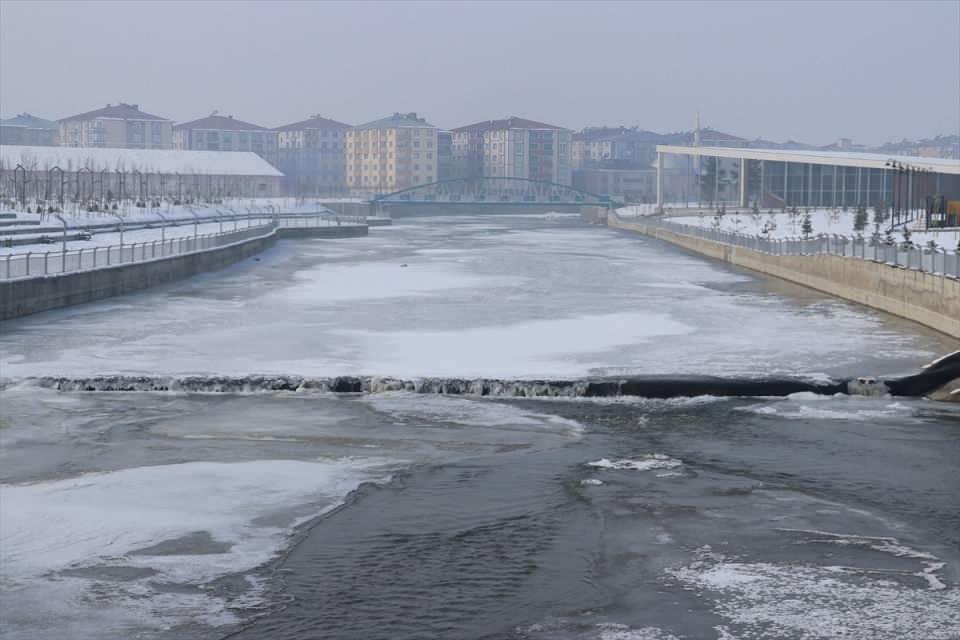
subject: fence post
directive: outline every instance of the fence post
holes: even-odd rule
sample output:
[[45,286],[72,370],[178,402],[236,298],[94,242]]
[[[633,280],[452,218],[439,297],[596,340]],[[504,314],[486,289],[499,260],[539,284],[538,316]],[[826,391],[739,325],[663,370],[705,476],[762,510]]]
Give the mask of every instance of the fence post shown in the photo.
[[8,280],[11,276],[10,275],[10,263],[12,255],[13,254],[7,254],[6,261],[6,276]]
[[44,255],[44,275],[49,275],[48,266],[49,251],[46,251]]

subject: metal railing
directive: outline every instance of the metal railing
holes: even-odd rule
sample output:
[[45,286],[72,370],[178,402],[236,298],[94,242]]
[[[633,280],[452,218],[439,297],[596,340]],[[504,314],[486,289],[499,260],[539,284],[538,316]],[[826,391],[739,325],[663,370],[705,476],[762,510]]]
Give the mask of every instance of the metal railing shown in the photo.
[[0,280],[54,275],[147,261],[208,250],[255,238],[268,236],[274,233],[277,226],[276,221],[271,223],[218,233],[188,236],[126,244],[97,246],[80,249],[0,255]]
[[626,222],[633,222],[730,245],[743,247],[767,254],[785,256],[789,255],[806,256],[823,254],[862,259],[960,279],[960,254],[938,247],[934,248],[916,244],[888,243],[884,238],[866,237],[850,237],[831,234],[822,234],[805,238],[789,238],[777,239],[672,222],[656,216],[646,216],[630,220],[623,219],[613,213],[617,218]]
[[278,225],[283,228],[309,227],[330,226],[357,225],[366,225],[366,218],[361,216],[351,216],[331,214],[312,215],[300,215],[292,214],[277,218]]

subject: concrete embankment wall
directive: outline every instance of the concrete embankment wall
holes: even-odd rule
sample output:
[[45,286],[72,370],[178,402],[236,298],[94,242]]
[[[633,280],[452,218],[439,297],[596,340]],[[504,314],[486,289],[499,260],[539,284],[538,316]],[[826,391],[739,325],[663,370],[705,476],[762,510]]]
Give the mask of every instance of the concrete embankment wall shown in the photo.
[[341,226],[311,227],[281,227],[277,229],[277,236],[281,239],[316,238],[342,238],[367,236],[369,233],[369,229],[368,225],[345,225]]
[[48,310],[89,302],[128,293],[228,266],[272,247],[279,238],[275,233],[268,236],[241,241],[227,246],[149,261],[60,275],[22,279],[0,282],[0,321]]
[[581,217],[586,221],[592,224],[608,225],[608,217],[610,209],[606,206],[589,205],[585,205],[580,208]]
[[658,238],[697,253],[802,285],[918,322],[955,338],[960,338],[960,281],[936,275],[856,258],[827,255],[795,256],[774,256],[750,249],[685,235],[666,229],[610,216],[607,223],[610,227],[638,232]]
[[282,227],[267,236],[240,241],[230,245],[182,255],[67,274],[35,277],[0,282],[0,321],[53,309],[90,302],[155,286],[229,266],[270,248],[280,239],[313,238],[340,238],[364,236],[368,234],[368,227],[359,225],[322,227]]

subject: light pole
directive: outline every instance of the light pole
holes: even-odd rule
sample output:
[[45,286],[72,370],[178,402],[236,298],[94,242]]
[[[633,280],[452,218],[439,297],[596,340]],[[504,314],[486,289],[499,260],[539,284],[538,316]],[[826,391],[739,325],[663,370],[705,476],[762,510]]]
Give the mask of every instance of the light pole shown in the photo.
[[[120,238],[120,246],[122,251],[123,244],[123,240],[124,220],[120,214],[111,210],[107,212],[113,216],[117,218],[120,222],[119,228]],[[121,254],[121,261],[122,259],[122,252]]]
[[193,216],[194,220],[194,238],[196,239],[198,236],[198,228],[199,218],[192,206],[187,206],[186,208],[189,213]]
[[165,241],[165,228],[168,223],[167,218],[157,210],[155,213],[160,217],[162,221],[161,228],[161,242],[164,243]]
[[58,212],[53,215],[60,221],[63,226],[62,247],[62,255],[61,274],[66,272],[67,232],[68,226],[66,221]]

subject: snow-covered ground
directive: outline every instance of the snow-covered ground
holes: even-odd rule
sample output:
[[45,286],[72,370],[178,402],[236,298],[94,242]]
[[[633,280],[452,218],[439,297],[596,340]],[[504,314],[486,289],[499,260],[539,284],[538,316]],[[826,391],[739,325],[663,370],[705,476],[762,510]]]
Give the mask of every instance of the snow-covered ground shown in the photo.
[[[356,199],[286,198],[259,198],[255,199],[227,199],[218,204],[175,205],[165,201],[157,208],[140,208],[127,201],[119,205],[116,213],[126,222],[152,221],[160,222],[161,218],[191,220],[195,215],[201,217],[241,215],[264,213],[312,213],[325,211],[325,204],[340,202],[360,202]],[[117,216],[106,212],[88,212],[68,203],[61,214],[70,227],[81,227],[93,224],[119,223]],[[0,213],[17,213],[17,220],[34,221],[40,220],[43,226],[61,226],[59,220],[52,214],[28,213],[20,209],[0,208]],[[5,229],[16,228],[12,225],[8,227],[0,227],[0,237]]]
[[[777,238],[802,237],[802,225],[805,212],[801,208],[798,214],[762,211],[758,214],[748,213],[728,213],[718,218],[713,213],[669,217],[669,222],[707,228],[718,228],[724,231]],[[817,209],[810,212],[813,235],[824,234],[855,236],[854,225],[855,210],[846,210]],[[952,250],[956,249],[960,240],[960,228],[924,231],[916,230],[911,225],[911,241],[922,246],[932,240],[940,247]],[[626,217],[653,215],[656,211],[656,205],[637,205],[616,210],[619,216]],[[873,212],[869,209],[867,226],[861,235],[868,237],[874,233]],[[893,236],[898,242],[904,239],[900,230],[893,232]],[[885,234],[885,225],[880,225],[880,233]]]
[[[222,225],[216,222],[195,225],[186,223],[175,226],[168,226],[164,229],[157,227],[146,229],[125,230],[122,235],[123,244],[127,246],[147,242],[160,241],[164,238],[168,241],[175,238],[194,237],[194,235],[205,235],[244,229],[250,226],[264,225],[270,222],[269,218],[251,218],[237,221],[225,220]],[[68,251],[107,246],[119,246],[121,242],[121,233],[104,231],[93,234],[90,240],[70,240],[67,244]],[[59,240],[57,234],[48,234],[55,241],[51,243],[37,243],[8,247],[0,246],[0,256],[31,253],[35,254],[48,252],[59,253],[62,249],[62,244]]]

